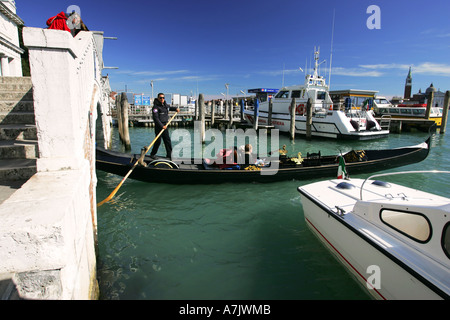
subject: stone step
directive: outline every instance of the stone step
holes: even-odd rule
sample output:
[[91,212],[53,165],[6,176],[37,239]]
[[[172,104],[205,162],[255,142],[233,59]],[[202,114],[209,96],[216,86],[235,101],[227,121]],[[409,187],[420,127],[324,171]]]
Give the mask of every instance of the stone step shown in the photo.
[[30,90],[26,92],[14,91],[0,92],[0,101],[32,101],[33,99],[33,92],[34,91]]
[[8,140],[6,141],[0,141],[0,159],[35,159],[39,156],[38,149],[38,143],[35,139],[34,141],[30,140],[14,141]]
[[14,77],[0,76],[0,86],[3,84],[27,84],[31,85],[31,77]]
[[31,84],[13,83],[1,83],[0,86],[0,92],[8,92],[10,91],[27,93],[28,91],[32,90],[32,86]]
[[9,159],[7,160],[0,160],[0,181],[9,181],[26,180],[30,178],[37,172],[36,163],[36,159]]
[[0,123],[1,125],[14,124],[35,124],[35,116],[34,112],[0,112]]
[[17,124],[1,125],[0,123],[0,140],[19,140],[17,141],[26,140],[37,140],[37,130],[36,125],[28,124]]
[[28,101],[23,100],[19,101],[0,101],[0,112],[34,112],[34,101]]

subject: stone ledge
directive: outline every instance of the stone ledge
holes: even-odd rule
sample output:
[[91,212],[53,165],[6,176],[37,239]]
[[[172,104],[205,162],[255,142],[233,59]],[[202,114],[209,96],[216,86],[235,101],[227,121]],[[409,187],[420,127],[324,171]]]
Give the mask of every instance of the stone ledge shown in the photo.
[[46,29],[27,27],[23,28],[23,37],[25,46],[29,48],[48,48],[53,49],[68,50],[72,55],[76,59],[77,55],[73,36],[69,32],[61,30]]
[[[83,240],[78,237],[85,237],[85,232],[82,232],[91,219],[89,215],[90,210],[84,206],[89,205],[89,199],[84,199],[83,192],[86,188],[86,169],[39,173],[35,175],[0,206],[0,219],[2,223],[0,227],[0,273],[16,272],[27,272],[45,270],[53,270],[65,267],[68,261],[76,260],[75,256],[81,249],[77,248]],[[84,216],[76,216],[80,212],[84,213]]]

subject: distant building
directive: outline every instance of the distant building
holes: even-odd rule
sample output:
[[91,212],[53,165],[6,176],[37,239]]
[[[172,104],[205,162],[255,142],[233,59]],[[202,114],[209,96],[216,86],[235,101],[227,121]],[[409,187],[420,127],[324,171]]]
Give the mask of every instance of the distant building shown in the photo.
[[14,0],[2,0],[0,4],[0,76],[22,76],[22,68],[21,55],[25,52],[20,48],[19,39],[18,27],[25,25],[21,18],[17,16],[15,2]]
[[434,94],[433,103],[433,107],[443,107],[444,103],[445,93],[438,90],[434,87],[433,82],[426,90],[424,94],[420,88],[419,92],[411,96],[412,88],[412,83],[411,66],[406,79],[405,86],[403,102],[398,97],[392,99],[392,103],[395,104],[419,105],[427,105],[429,95],[432,91]]
[[412,88],[412,81],[411,68],[410,66],[409,71],[408,76],[407,76],[405,84],[404,97],[404,99],[409,99],[411,98]]

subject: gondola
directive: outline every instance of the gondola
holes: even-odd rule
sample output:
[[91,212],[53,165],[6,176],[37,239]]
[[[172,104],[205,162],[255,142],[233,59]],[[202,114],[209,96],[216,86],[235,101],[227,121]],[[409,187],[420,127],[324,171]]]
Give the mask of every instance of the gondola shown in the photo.
[[[269,182],[293,180],[303,180],[321,178],[331,178],[336,177],[339,164],[339,154],[322,156],[319,152],[303,158],[286,156],[281,154],[264,167],[258,167],[254,165],[237,165],[230,168],[220,169],[209,161],[201,159],[181,159],[174,161],[164,158],[153,159],[146,155],[143,159],[146,165],[137,165],[129,177],[136,180],[147,182],[179,184],[212,184],[232,182]],[[426,141],[418,145],[391,149],[373,150],[353,150],[343,154],[348,175],[376,172],[420,162],[428,156],[430,149],[430,136]],[[129,154],[112,151],[96,147],[96,169],[121,176],[125,176],[141,156],[140,154]]]

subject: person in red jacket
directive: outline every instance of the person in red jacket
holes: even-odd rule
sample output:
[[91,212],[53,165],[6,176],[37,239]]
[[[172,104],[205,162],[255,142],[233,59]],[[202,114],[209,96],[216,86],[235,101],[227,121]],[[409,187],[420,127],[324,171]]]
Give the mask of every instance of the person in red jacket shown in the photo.
[[68,17],[67,16],[64,12],[60,12],[59,14],[55,16],[48,19],[46,24],[49,26],[49,29],[64,30],[70,32],[72,31],[68,28],[68,27],[66,22]]

